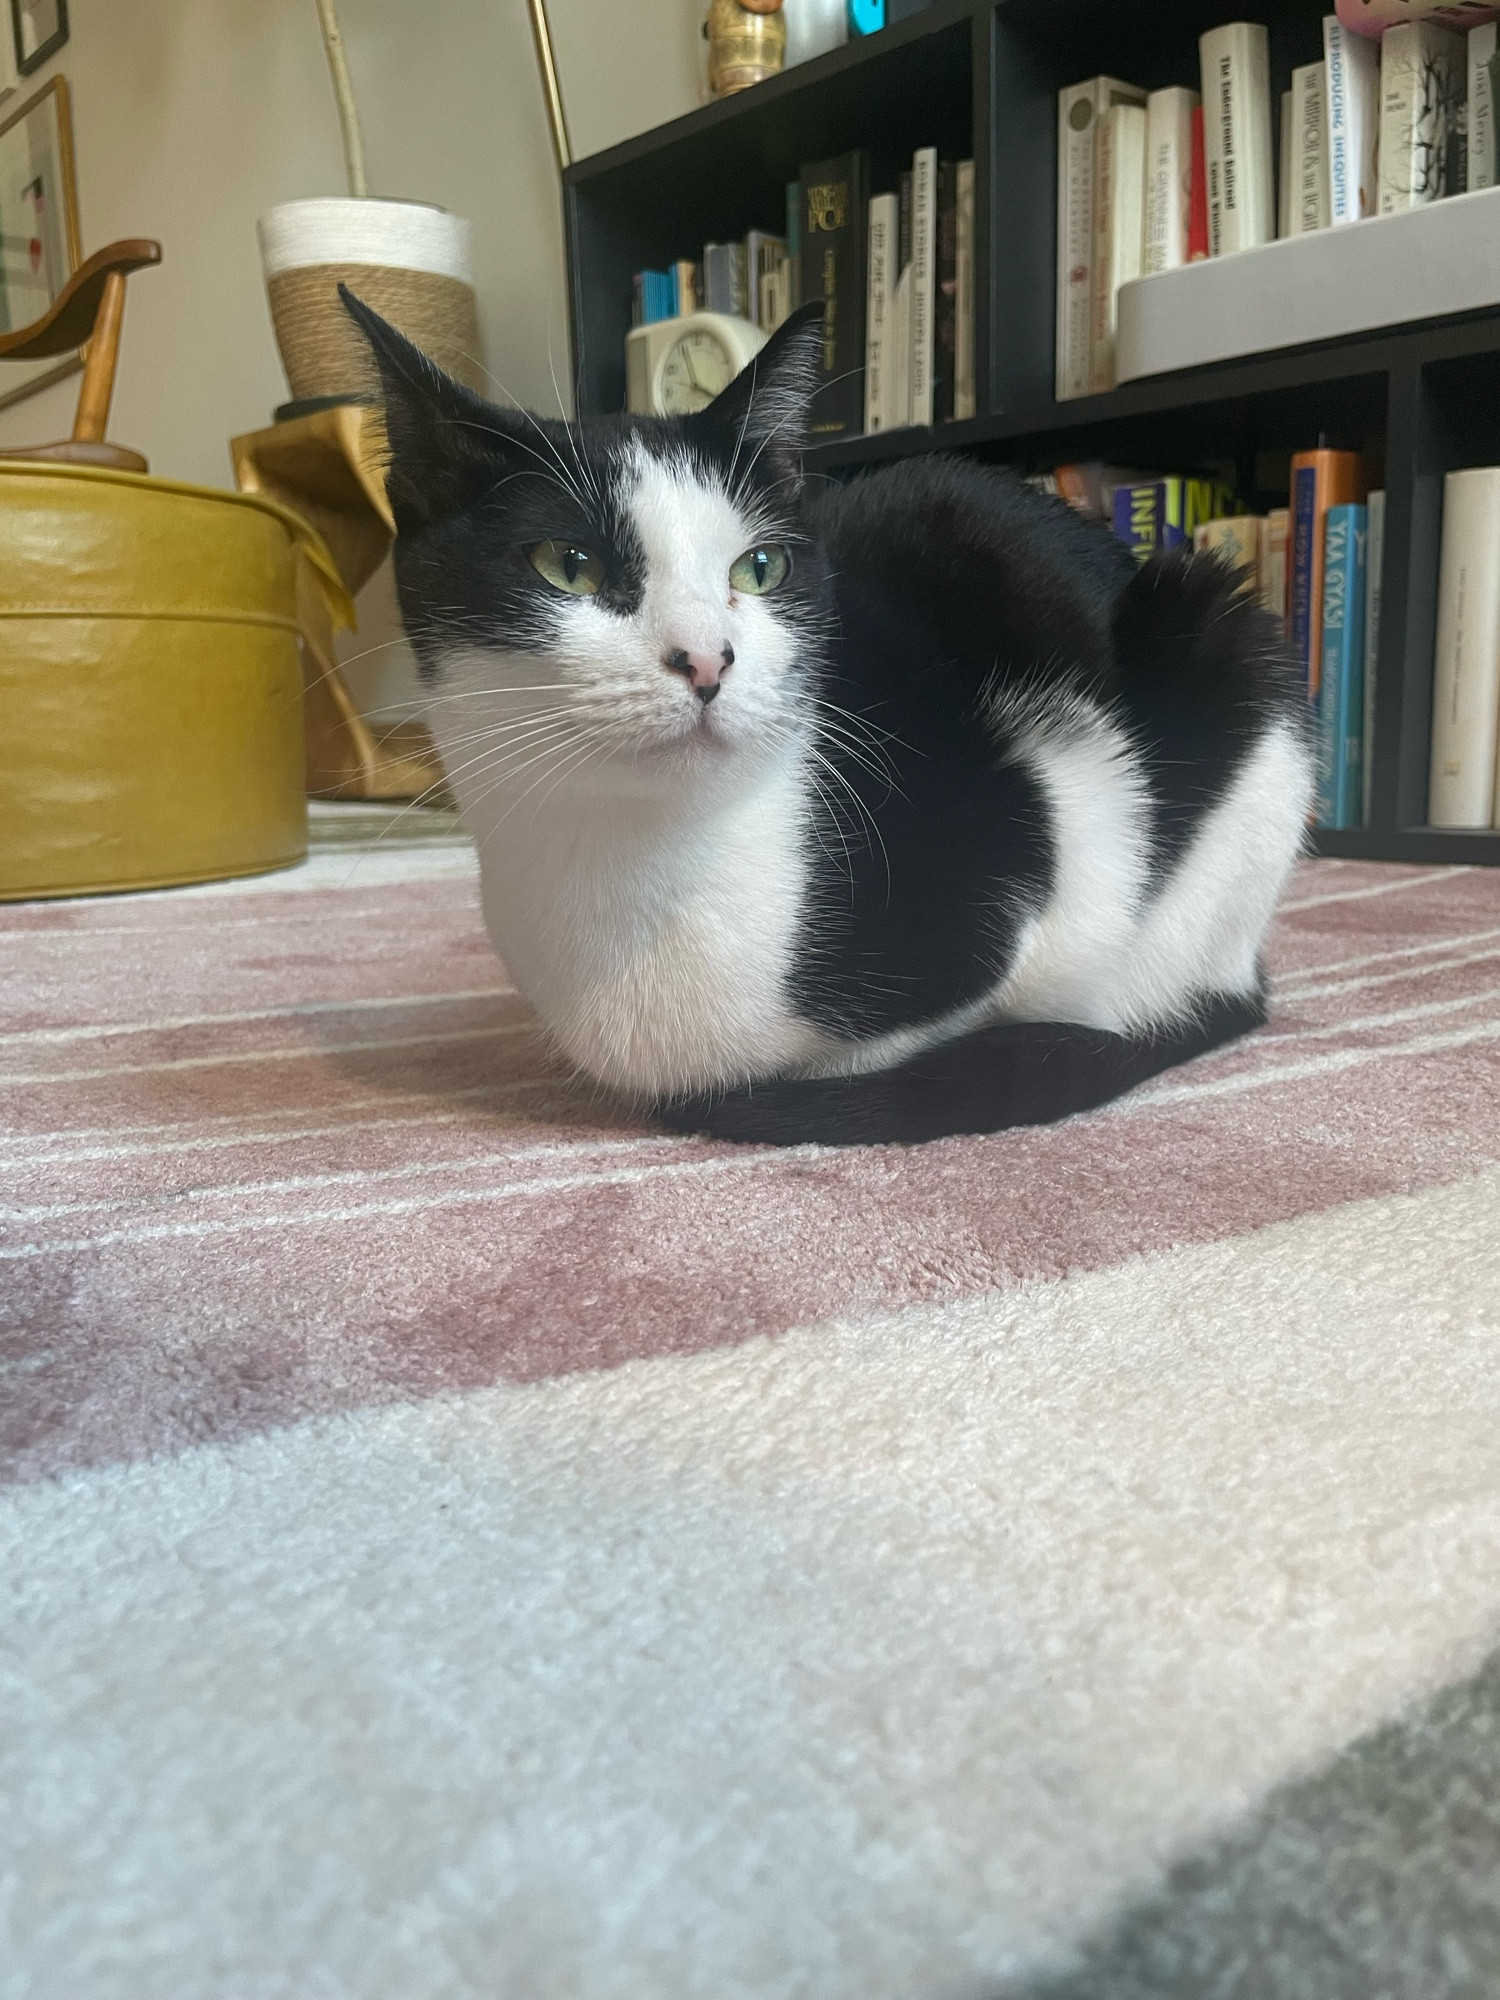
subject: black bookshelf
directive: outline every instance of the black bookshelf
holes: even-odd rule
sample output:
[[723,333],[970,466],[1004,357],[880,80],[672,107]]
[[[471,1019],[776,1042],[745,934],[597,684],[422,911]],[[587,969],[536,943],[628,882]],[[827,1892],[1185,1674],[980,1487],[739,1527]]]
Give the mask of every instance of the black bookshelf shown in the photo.
[[1101,71],[1150,87],[1197,83],[1198,35],[1228,20],[1259,19],[1270,29],[1273,98],[1289,85],[1292,68],[1321,58],[1322,0],[1184,0],[1161,6],[1123,6],[1120,0],[937,0],[916,17],[576,164],[564,175],[571,327],[580,411],[622,408],[632,273],[761,226],[779,226],[786,185],[804,161],[861,145],[872,151],[876,186],[890,185],[918,144],[975,160],[977,416],[969,421],[825,444],[810,455],[813,468],[832,477],[912,453],[946,449],[1035,471],[1072,459],[1222,469],[1262,507],[1284,502],[1287,457],[1325,438],[1383,460],[1387,503],[1370,824],[1317,836],[1322,853],[1371,859],[1500,864],[1500,832],[1430,830],[1425,821],[1443,473],[1464,466],[1500,463],[1500,308],[1138,380],[1107,394],[1058,403],[1053,398],[1057,90]]

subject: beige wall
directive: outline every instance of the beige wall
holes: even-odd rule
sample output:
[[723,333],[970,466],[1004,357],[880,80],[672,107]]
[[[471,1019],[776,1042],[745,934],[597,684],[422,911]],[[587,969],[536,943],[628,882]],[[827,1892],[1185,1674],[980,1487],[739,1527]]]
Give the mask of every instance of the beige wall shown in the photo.
[[[145,451],[159,475],[229,485],[228,437],[263,424],[288,393],[274,346],[257,259],[255,218],[278,201],[345,191],[339,132],[312,0],[70,0],[71,42],[4,110],[59,70],[72,89],[84,253],[126,234],[162,240],[164,265],[132,280],[110,436]],[[435,202],[472,219],[476,281],[488,367],[510,398],[555,411],[554,375],[567,395],[568,358],[560,202],[524,0],[341,0],[341,14],[363,120],[372,192]],[[559,65],[576,154],[597,150],[692,107],[700,87],[696,34],[702,0],[550,0]],[[0,448],[68,435],[77,378],[0,412]],[[387,635],[386,588],[376,581],[358,645]],[[388,708],[402,693],[395,662],[366,686],[366,699]]]

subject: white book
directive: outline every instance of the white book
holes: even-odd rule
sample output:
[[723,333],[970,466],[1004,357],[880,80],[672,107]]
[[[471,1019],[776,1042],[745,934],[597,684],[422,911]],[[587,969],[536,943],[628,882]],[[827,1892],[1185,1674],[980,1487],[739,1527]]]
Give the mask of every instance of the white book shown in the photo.
[[910,375],[911,321],[911,266],[909,262],[901,271],[893,288],[891,318],[891,351],[888,396],[886,403],[888,415],[887,428],[902,428],[911,424]]
[[1289,90],[1282,93],[1280,101],[1280,118],[1278,140],[1277,231],[1278,240],[1292,234],[1291,219],[1292,164],[1293,93]]
[[975,417],[977,408],[975,369],[975,355],[974,160],[958,161],[956,172],[956,302],[954,420]]
[[1367,825],[1371,819],[1376,675],[1379,640],[1385,492],[1375,489],[1367,497],[1366,580],[1363,695],[1364,705],[1362,744],[1364,819]]
[[1380,43],[1379,213],[1391,214],[1441,198],[1445,192],[1450,138],[1467,72],[1464,37],[1425,21],[1410,21],[1388,29]]
[[1500,74],[1499,50],[1496,24],[1489,23],[1468,31],[1467,41],[1467,188],[1473,190],[1497,184],[1496,110],[1496,84]]
[[1377,173],[1380,56],[1378,43],[1347,28],[1331,13],[1323,19],[1331,226],[1341,226],[1375,214],[1378,200]]
[[1303,234],[1329,227],[1330,207],[1326,129],[1326,64],[1319,62],[1292,71],[1293,118],[1289,234]]
[[937,227],[937,148],[924,146],[913,154],[911,318],[910,370],[911,390],[910,423],[929,427],[934,421],[934,385],[933,378],[936,272],[935,259]]
[[1428,823],[1435,826],[1485,827],[1494,821],[1497,727],[1500,722],[1500,564],[1494,557],[1500,545],[1500,466],[1450,472],[1445,476],[1437,611]]
[[899,208],[896,194],[872,196],[868,206],[867,303],[865,375],[865,429],[868,434],[888,429],[889,384],[887,367],[890,357],[890,322],[894,282],[893,265],[898,252]]
[[1286,619],[1287,597],[1288,546],[1290,535],[1290,516],[1288,508],[1272,509],[1260,522],[1259,600],[1262,607],[1284,624]]
[[1115,355],[1119,285],[1141,275],[1144,216],[1144,181],[1147,117],[1144,107],[1117,104],[1106,111],[1099,123],[1096,145],[1095,224],[1090,360],[1090,386],[1097,393],[1116,386]]
[[1176,86],[1151,93],[1147,100],[1145,209],[1142,275],[1173,269],[1187,261],[1191,200],[1192,150],[1192,112],[1199,102],[1197,93]]
[[1100,115],[1113,103],[1145,104],[1147,92],[1117,79],[1100,75],[1058,93],[1058,193],[1057,198],[1055,396],[1059,401],[1089,393],[1094,217],[1095,133]]
[[1275,205],[1268,30],[1258,23],[1238,22],[1214,29],[1199,37],[1211,256],[1229,255],[1274,240]]

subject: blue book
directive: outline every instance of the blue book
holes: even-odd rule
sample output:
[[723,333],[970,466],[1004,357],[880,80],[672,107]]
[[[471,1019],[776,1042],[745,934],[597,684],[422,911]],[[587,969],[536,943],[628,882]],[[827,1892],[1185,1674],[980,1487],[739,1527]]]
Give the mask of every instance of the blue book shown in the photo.
[[1299,466],[1294,470],[1291,497],[1289,636],[1294,654],[1302,663],[1311,687],[1313,603],[1312,605],[1313,541],[1317,523],[1317,474],[1315,466]]
[[886,22],[886,11],[885,0],[846,0],[848,29],[851,36],[860,36],[872,34],[883,28]]
[[1363,763],[1367,509],[1364,505],[1342,504],[1330,508],[1325,516],[1321,662],[1321,681],[1318,699],[1318,824],[1330,827],[1358,826],[1363,820]]
[[1138,562],[1143,563],[1156,553],[1160,545],[1162,482],[1150,481],[1115,486],[1112,500],[1112,529],[1116,537],[1124,543]]

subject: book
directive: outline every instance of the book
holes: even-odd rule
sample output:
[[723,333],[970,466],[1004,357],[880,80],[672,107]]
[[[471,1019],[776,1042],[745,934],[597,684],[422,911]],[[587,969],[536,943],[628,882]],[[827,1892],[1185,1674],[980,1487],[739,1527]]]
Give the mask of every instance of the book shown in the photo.
[[889,397],[889,428],[904,427],[911,424],[911,386],[910,363],[911,321],[912,175],[908,169],[898,177],[898,222],[895,270],[896,276],[892,299],[892,350]]
[[1220,481],[1170,475],[1152,480],[1125,482],[1114,487],[1111,502],[1111,528],[1139,562],[1191,540],[1199,525],[1228,513],[1233,503],[1230,489]]
[[1452,28],[1467,28],[1474,23],[1500,15],[1500,6],[1480,4],[1480,0],[1407,0],[1336,0],[1339,20],[1362,36],[1381,38],[1390,26],[1422,18]]
[[1278,139],[1277,222],[1277,238],[1281,239],[1291,234],[1291,201],[1293,172],[1292,157],[1293,111],[1293,92],[1289,90],[1282,93],[1280,101],[1280,119]]
[[1274,240],[1274,152],[1272,143],[1268,32],[1258,23],[1238,22],[1208,31],[1199,38],[1211,254],[1219,257]]
[[1258,596],[1261,606],[1285,626],[1287,616],[1288,556],[1290,518],[1289,509],[1280,508],[1269,511],[1261,523]]
[[797,309],[802,304],[801,283],[801,228],[802,188],[799,180],[786,183],[786,211],[785,234],[787,243],[789,312]]
[[1462,36],[1427,21],[1410,21],[1386,31],[1380,51],[1379,213],[1391,214],[1441,198],[1449,189],[1452,129],[1457,116],[1458,95],[1466,85],[1466,51]]
[[1230,568],[1240,573],[1240,587],[1244,594],[1258,596],[1261,535],[1262,524],[1259,517],[1251,515],[1227,515],[1198,524],[1194,531],[1193,544],[1196,551],[1212,553]]
[[898,247],[899,211],[897,195],[889,193],[871,197],[868,207],[865,410],[865,430],[867,434],[889,429],[890,387],[888,368],[892,358],[890,318],[893,294],[893,267]]
[[1204,114],[1201,101],[1192,112],[1192,154],[1188,262],[1209,258],[1210,251],[1208,221]]
[[912,174],[911,334],[910,338],[911,424],[930,427],[934,420],[934,360],[937,211],[937,155],[935,147],[923,147],[914,152]]
[[1377,153],[1380,118],[1379,47],[1329,14],[1323,22],[1331,226],[1341,226],[1375,214],[1378,196]]
[[1373,765],[1376,677],[1379,644],[1385,503],[1385,491],[1377,489],[1368,495],[1367,506],[1364,691],[1364,710],[1362,744],[1363,820],[1368,824],[1373,793]]
[[957,421],[974,417],[977,409],[975,363],[975,316],[976,298],[974,244],[975,240],[974,163],[972,159],[957,162],[957,228],[956,273],[957,299],[955,350],[954,416]]
[[1099,120],[1096,138],[1095,218],[1090,339],[1090,388],[1095,393],[1115,387],[1115,347],[1119,285],[1141,275],[1144,185],[1147,115],[1143,106],[1113,104]]
[[1330,226],[1330,203],[1326,130],[1326,65],[1322,62],[1295,69],[1292,74],[1292,126],[1287,234],[1304,234]]
[[1090,392],[1090,334],[1092,325],[1095,155],[1095,134],[1100,115],[1113,104],[1146,104],[1147,92],[1113,77],[1099,76],[1059,92],[1056,266],[1055,398],[1060,401]]
[[[785,237],[753,228],[747,235],[744,245],[744,256],[746,276],[747,313],[765,333],[772,332],[776,322],[768,323],[764,310],[766,283],[786,260],[787,246]],[[771,292],[773,299],[777,288],[772,284]]]
[[748,300],[746,282],[744,244],[706,243],[703,250],[702,269],[704,307],[709,311],[745,317]]
[[957,336],[957,223],[956,162],[939,161],[937,181],[937,218],[934,295],[933,375],[933,410],[935,423],[951,421],[954,415],[954,390]]
[[1494,23],[1472,28],[1467,37],[1467,187],[1472,190],[1497,184],[1497,85],[1500,81],[1500,48]]
[[1303,668],[1309,700],[1316,700],[1320,690],[1324,551],[1324,521],[1330,506],[1364,500],[1367,484],[1364,462],[1356,452],[1321,448],[1295,455],[1291,462],[1290,530],[1287,625],[1289,641]]
[[1500,723],[1500,565],[1494,558],[1500,543],[1500,466],[1450,471],[1444,480],[1436,630],[1428,822],[1435,826],[1480,827],[1494,822],[1497,728]]
[[803,189],[800,290],[803,301],[824,300],[821,364],[808,430],[815,442],[860,434],[864,415],[864,389],[868,155],[855,151],[803,167],[799,176]]
[[1197,93],[1176,87],[1152,92],[1147,101],[1144,229],[1141,268],[1143,276],[1174,268],[1188,261],[1192,189],[1193,113],[1200,103]]
[[1332,506],[1325,517],[1320,688],[1317,733],[1317,823],[1330,827],[1358,826],[1363,817],[1364,623],[1365,614],[1366,508],[1356,502]]

